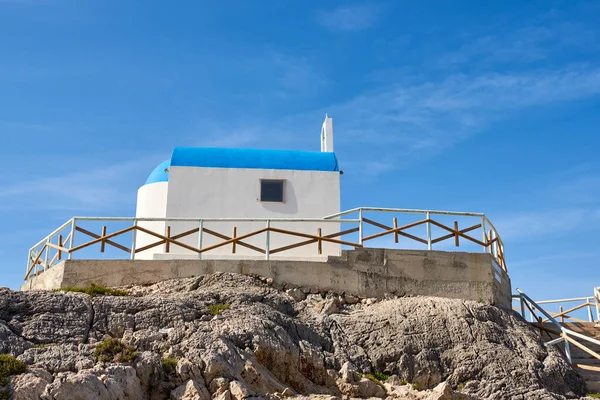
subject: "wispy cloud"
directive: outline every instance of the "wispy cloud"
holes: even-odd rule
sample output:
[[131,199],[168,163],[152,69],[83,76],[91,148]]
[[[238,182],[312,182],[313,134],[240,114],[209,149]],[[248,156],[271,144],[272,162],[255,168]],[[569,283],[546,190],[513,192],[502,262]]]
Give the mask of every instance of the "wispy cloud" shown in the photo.
[[[205,146],[318,148],[318,136],[321,118],[327,113],[334,118],[336,149],[341,158],[348,160],[343,167],[346,172],[371,177],[381,175],[403,167],[418,159],[433,156],[474,135],[482,133],[495,122],[515,117],[531,108],[585,99],[600,94],[600,68],[584,65],[570,65],[563,68],[532,70],[526,73],[509,73],[455,74],[439,80],[406,83],[398,82],[383,89],[362,94],[344,102],[333,104],[308,112],[269,120],[237,118],[233,121],[201,121],[197,132],[211,132],[210,136],[200,136],[199,145]],[[360,153],[359,162],[351,161],[358,148]]]
[[317,22],[329,29],[337,31],[357,31],[369,28],[375,24],[381,15],[382,7],[374,3],[367,3],[363,4],[359,4],[343,6],[332,10],[323,10],[318,12],[316,16]]
[[143,184],[143,178],[152,171],[154,159],[144,158],[143,159],[86,170],[35,179],[24,177],[18,182],[4,182],[0,191],[0,199],[5,206],[12,210],[34,209],[39,211],[46,210],[57,210],[88,211],[98,213],[110,212],[119,206],[135,204],[135,190]]
[[505,242],[512,241],[539,241],[542,237],[555,236],[563,236],[572,233],[572,231],[578,229],[588,231],[596,228],[596,224],[600,221],[600,209],[593,208],[589,209],[580,208],[576,209],[561,209],[559,208],[539,211],[523,212],[515,212],[502,216],[494,217],[494,223]]
[[483,132],[492,122],[511,118],[529,108],[583,99],[600,94],[600,69],[583,65],[572,65],[561,69],[547,70],[536,70],[520,74],[503,74],[493,73],[478,75],[456,74],[441,80],[409,85],[397,85],[391,89],[362,95],[344,103],[330,106],[326,110],[336,119],[336,129],[342,133],[335,138],[342,147],[365,143],[370,145],[361,155],[377,160],[384,159],[396,159],[396,167],[402,165],[403,160],[409,162],[412,158],[435,154],[475,134]]
[[475,63],[478,67],[485,66],[496,68],[503,66],[524,66],[539,61],[550,63],[565,56],[565,51],[570,51],[572,56],[594,52],[600,48],[598,44],[598,32],[595,26],[586,24],[577,20],[572,20],[572,16],[563,10],[554,9],[553,11],[541,13],[520,25],[505,17],[501,18],[498,23],[464,34],[461,38],[462,45],[455,50],[436,56],[437,63],[442,69],[451,66],[464,66],[468,64]]

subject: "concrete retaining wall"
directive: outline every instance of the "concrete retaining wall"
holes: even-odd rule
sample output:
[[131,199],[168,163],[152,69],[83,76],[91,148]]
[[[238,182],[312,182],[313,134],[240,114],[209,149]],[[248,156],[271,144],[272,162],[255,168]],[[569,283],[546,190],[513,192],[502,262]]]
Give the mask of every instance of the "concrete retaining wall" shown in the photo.
[[282,260],[134,260],[73,260],[65,261],[24,284],[20,290],[52,289],[69,286],[86,286],[91,282],[108,286],[122,286],[151,283],[169,279],[190,277],[217,272],[231,272],[249,275],[254,274],[272,278],[276,284],[286,283],[293,286],[316,288],[322,291],[331,290],[338,293],[346,292],[362,297],[380,297],[387,293],[395,293],[399,295],[425,295],[473,300],[507,308],[511,308],[511,292],[510,279],[495,263],[489,254],[455,252],[380,249],[362,249],[343,251],[341,257],[329,257],[326,262]]

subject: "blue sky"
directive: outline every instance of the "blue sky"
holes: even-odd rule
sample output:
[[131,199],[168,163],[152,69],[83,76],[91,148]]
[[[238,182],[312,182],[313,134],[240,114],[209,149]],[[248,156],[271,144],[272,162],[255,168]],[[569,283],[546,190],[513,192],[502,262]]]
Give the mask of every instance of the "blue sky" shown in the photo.
[[537,298],[589,295],[600,282],[599,258],[600,186],[600,1],[446,1],[330,2],[252,1],[200,2],[134,1],[0,0],[0,153],[5,170],[0,176],[0,284],[16,289],[22,282],[28,248],[73,215],[133,216],[136,191],[156,164],[168,157],[174,145],[278,148],[318,150],[320,125],[326,112],[334,118],[337,156],[343,171],[343,209],[362,205],[485,212],[497,226],[505,242],[512,282]]

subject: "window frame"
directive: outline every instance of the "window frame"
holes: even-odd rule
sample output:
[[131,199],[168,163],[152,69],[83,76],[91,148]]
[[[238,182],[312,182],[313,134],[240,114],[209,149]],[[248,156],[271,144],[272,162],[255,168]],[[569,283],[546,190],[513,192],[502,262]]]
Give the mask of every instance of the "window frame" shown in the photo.
[[[286,183],[286,179],[268,178],[260,178],[259,181],[259,186],[258,201],[262,203],[270,203],[281,204],[286,202],[285,193]],[[263,181],[268,182],[281,182],[281,191],[282,189],[281,197],[282,201],[266,200],[262,200],[262,190],[263,186],[262,185]]]

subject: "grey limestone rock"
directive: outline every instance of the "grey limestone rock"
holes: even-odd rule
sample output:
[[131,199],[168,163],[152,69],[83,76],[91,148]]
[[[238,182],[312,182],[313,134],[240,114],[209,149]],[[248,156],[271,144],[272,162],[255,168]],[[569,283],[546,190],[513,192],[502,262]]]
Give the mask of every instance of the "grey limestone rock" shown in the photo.
[[[0,288],[0,352],[12,354],[30,366],[29,372],[11,379],[9,390],[16,399],[40,398],[45,400],[98,399],[202,399],[299,398],[325,399],[347,396],[428,399],[559,399],[585,395],[585,384],[557,351],[542,344],[533,329],[513,312],[473,302],[429,297],[406,297],[364,301],[348,295],[329,293],[325,296],[303,289],[280,290],[265,280],[234,274],[217,273],[197,278],[166,281],[151,285],[128,287],[129,297],[91,297],[85,294],[36,291],[18,292]],[[94,359],[95,344],[108,338],[116,338],[136,349],[137,356],[130,363],[98,362]],[[220,319],[213,321],[209,305],[228,304]],[[369,373],[396,375],[387,382],[377,382]],[[166,357],[178,359],[176,368],[168,370],[161,361]]]

